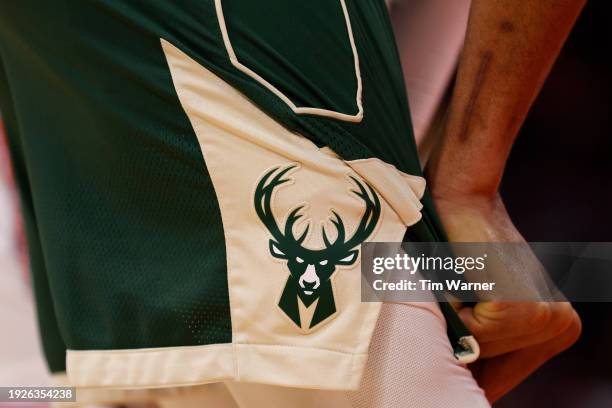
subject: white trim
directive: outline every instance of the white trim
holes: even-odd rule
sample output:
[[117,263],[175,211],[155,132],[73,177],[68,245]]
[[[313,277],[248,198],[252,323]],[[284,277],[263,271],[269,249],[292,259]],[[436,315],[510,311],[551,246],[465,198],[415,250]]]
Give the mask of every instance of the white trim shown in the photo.
[[376,187],[378,192],[392,208],[404,223],[406,227],[413,225],[419,221],[423,217],[421,212],[423,205],[420,200],[424,194],[426,182],[424,178],[405,173],[397,169],[396,167],[377,158],[371,158],[345,161],[351,168],[370,184]]
[[358,53],[356,48],[351,24],[347,8],[344,0],[340,0],[340,2],[344,15],[350,43],[354,59],[354,66],[357,83],[356,99],[356,103],[358,110],[357,114],[353,115],[343,113],[331,110],[309,107],[298,107],[284,94],[277,88],[255,72],[241,63],[238,59],[229,38],[222,7],[221,0],[215,0],[215,6],[219,24],[226,49],[231,63],[238,69],[254,79],[280,98],[284,102],[297,114],[309,114],[323,116],[350,122],[360,122],[363,117],[362,94],[362,83]]
[[480,347],[477,341],[474,336],[470,335],[468,336],[464,336],[459,339],[459,343],[465,348],[465,352],[455,353],[455,356],[461,364],[469,364],[475,362],[479,358],[480,354]]
[[[78,387],[136,389],[196,385],[229,380],[260,383],[282,386],[323,389],[357,389],[366,360],[367,353],[348,353],[335,350],[284,345],[248,344],[216,344],[212,345],[120,350],[67,350],[68,384]],[[239,367],[234,367],[234,361],[239,361]]]

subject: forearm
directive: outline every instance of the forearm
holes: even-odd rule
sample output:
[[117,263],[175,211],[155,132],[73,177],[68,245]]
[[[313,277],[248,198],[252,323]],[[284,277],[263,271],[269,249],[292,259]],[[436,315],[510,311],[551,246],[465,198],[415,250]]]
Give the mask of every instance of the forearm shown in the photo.
[[[553,63],[585,0],[473,0],[465,43],[443,138],[427,169],[428,182],[441,220],[451,241],[466,242],[521,242],[523,238],[513,225],[497,192],[509,151],[530,107]],[[460,317],[480,342],[482,358],[471,366],[477,379],[490,401],[494,401],[517,384],[544,362],[575,342],[580,333],[580,319],[568,303],[504,302],[480,302],[474,308],[465,307],[460,310]],[[537,282],[541,269],[535,256],[527,254],[521,261],[523,282]],[[529,320],[538,315],[538,325]]]
[[512,143],[530,107],[553,63],[575,20],[586,0],[473,0],[464,49],[460,61],[457,79],[447,119],[443,139],[427,170],[429,183],[434,196],[469,195],[490,198],[496,193]]

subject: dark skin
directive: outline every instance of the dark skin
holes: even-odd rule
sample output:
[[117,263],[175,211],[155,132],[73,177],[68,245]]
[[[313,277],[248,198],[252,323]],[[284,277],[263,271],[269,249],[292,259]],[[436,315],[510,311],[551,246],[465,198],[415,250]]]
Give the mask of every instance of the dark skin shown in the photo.
[[[516,135],[586,0],[473,0],[464,49],[460,61],[457,78],[443,136],[426,170],[429,184],[439,214],[451,241],[466,242],[521,242],[525,240],[511,222],[498,191],[505,164]],[[581,332],[580,320],[570,303],[522,302],[482,302],[473,307],[459,307],[459,315],[481,344],[481,358],[470,366],[478,383],[484,390],[490,402],[496,401],[548,360],[573,344]]]

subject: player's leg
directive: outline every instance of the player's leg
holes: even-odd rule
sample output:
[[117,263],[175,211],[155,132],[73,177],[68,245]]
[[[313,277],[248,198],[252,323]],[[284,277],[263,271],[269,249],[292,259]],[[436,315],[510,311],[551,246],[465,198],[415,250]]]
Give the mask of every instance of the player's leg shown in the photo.
[[256,408],[264,405],[271,408],[295,407],[348,408],[403,408],[408,406],[423,408],[480,408],[489,407],[489,403],[467,367],[458,363],[446,338],[446,324],[437,306],[430,303],[413,304],[385,303],[382,308],[371,343],[363,379],[357,391],[332,391],[283,387],[250,383],[227,382],[226,385],[240,408]]
[[410,406],[425,408],[480,408],[489,406],[484,394],[472,376],[470,370],[455,359],[452,353],[452,349],[446,337],[446,324],[436,304],[416,303],[408,304],[390,303],[383,305],[371,344],[369,358],[361,385],[358,391],[349,393],[353,407],[360,408],[372,407],[399,408]]

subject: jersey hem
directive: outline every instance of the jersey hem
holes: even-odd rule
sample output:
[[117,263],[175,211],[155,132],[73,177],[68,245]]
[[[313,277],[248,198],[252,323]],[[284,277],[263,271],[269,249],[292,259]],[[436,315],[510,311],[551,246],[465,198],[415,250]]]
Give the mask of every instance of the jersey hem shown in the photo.
[[66,359],[68,380],[72,386],[94,388],[118,388],[131,389],[176,387],[203,384],[230,380],[291,387],[336,390],[354,390],[358,388],[368,353],[358,354],[332,350],[279,345],[233,344],[216,344],[212,345],[120,350],[68,350]]

